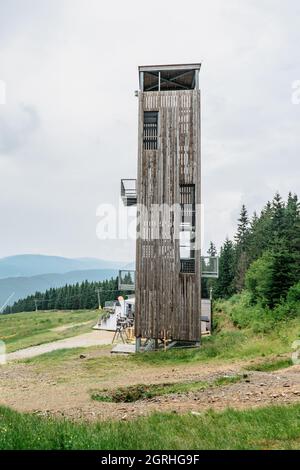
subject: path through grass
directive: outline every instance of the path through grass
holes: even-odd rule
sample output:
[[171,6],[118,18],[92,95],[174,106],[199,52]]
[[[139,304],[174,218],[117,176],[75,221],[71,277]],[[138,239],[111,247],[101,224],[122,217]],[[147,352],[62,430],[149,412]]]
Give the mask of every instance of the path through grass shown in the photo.
[[[97,320],[99,316],[99,311],[81,310],[77,311],[53,311],[25,313],[20,313],[9,315],[0,315],[0,340],[5,342],[7,348],[7,352],[11,352],[28,347],[66,338],[70,337],[91,331],[92,322]],[[71,327],[65,330],[59,331],[53,331],[53,329],[65,325],[70,325]],[[91,324],[79,324],[91,321]],[[73,324],[77,326],[72,327]]]

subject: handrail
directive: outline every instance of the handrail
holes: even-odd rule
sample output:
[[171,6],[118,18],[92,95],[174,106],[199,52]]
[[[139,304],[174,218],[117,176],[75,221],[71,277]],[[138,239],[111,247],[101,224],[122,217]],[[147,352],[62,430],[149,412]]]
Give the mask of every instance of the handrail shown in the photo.
[[[137,197],[136,179],[122,179],[121,182],[121,196],[125,205],[127,206],[130,205],[136,205]],[[128,182],[132,183],[130,185],[125,183],[130,183]]]

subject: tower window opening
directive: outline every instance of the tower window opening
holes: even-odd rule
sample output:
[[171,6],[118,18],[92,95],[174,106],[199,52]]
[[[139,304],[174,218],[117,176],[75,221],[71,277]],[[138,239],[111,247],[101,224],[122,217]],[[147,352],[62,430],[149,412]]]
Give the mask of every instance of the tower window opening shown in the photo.
[[195,240],[196,242],[195,229],[196,224],[195,215],[195,185],[180,185],[180,200],[181,214],[180,219],[179,242],[180,252],[181,272],[186,273],[195,273]]
[[154,111],[150,111],[152,112],[144,112],[144,120],[143,139],[144,149],[147,150],[157,150],[158,146],[158,112]]

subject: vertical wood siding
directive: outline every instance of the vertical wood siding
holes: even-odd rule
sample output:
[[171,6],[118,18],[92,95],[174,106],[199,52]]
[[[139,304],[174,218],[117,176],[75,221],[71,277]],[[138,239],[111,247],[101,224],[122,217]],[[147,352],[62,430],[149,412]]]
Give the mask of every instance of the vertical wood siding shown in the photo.
[[[200,90],[195,90],[182,91],[152,92],[139,93],[139,136],[137,188],[138,204],[142,204],[150,211],[152,204],[167,204],[172,205],[180,203],[180,184],[195,184],[195,204],[201,204],[200,145]],[[195,274],[180,274],[179,240],[174,238],[174,220],[167,228],[160,219],[158,227],[160,238],[154,239],[150,226],[153,221],[146,225],[144,215],[139,213],[139,221],[146,234],[146,239],[137,239],[136,262],[136,337],[163,338],[186,341],[199,341],[201,333],[201,300],[200,249],[195,252]],[[143,140],[143,117],[145,111],[159,111],[159,141],[157,150],[145,150]],[[167,230],[171,238],[166,240],[162,238],[163,230]],[[200,220],[197,220],[197,236],[200,237]]]

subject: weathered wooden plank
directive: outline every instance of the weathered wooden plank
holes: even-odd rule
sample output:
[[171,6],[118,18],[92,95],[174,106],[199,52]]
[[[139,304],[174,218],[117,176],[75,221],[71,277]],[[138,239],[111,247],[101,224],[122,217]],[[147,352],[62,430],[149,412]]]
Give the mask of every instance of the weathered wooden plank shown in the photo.
[[[172,205],[179,202],[179,184],[196,184],[196,204],[201,202],[200,174],[200,138],[199,93],[197,90],[185,91],[152,92],[140,93],[139,106],[140,110],[139,114],[138,191],[138,202],[145,204],[149,212],[152,204],[167,204]],[[196,273],[187,275],[180,273],[179,241],[174,236],[175,228],[171,225],[168,241],[163,239],[164,225],[160,218],[159,227],[160,239],[153,239],[153,231],[147,226],[147,240],[137,240],[136,261],[137,272],[136,279],[136,335],[155,338],[168,334],[172,339],[198,341],[200,336],[200,253],[196,252]],[[159,111],[159,146],[157,150],[143,149],[143,114],[145,110],[150,111]],[[155,221],[151,215],[150,224]]]

